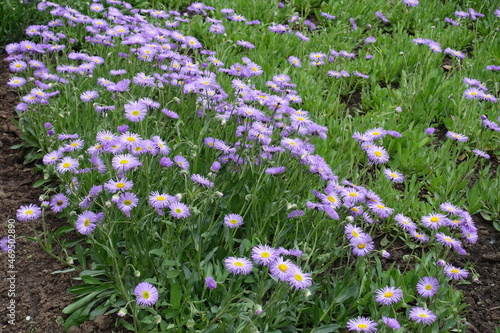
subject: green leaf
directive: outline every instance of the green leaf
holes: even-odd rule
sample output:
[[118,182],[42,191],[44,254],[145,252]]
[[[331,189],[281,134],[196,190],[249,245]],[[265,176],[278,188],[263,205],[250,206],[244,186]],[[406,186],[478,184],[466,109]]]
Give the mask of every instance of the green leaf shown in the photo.
[[119,323],[124,326],[123,327],[131,331],[135,331],[134,327],[129,323],[122,319],[121,320],[120,318]]
[[46,183],[50,182],[50,179],[42,179],[37,181],[33,184],[34,189],[35,188],[40,187],[42,185]]
[[172,308],[175,309],[179,309],[182,296],[182,288],[180,284],[176,282],[171,286],[170,293],[170,303],[172,304]]
[[330,324],[319,327],[311,332],[312,333],[330,333],[336,330],[341,327],[341,325],[335,324]]
[[66,314],[70,314],[80,309],[89,302],[97,296],[101,291],[95,291],[75,302],[65,307],[62,311],[62,312]]
[[74,268],[68,268],[70,269],[62,270],[57,270],[50,273],[51,274],[61,274],[71,272],[77,270]]

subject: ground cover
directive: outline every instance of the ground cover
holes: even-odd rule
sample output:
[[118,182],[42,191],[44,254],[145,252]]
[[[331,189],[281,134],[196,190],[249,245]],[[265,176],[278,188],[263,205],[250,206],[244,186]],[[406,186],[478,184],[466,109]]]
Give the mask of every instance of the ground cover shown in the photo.
[[[135,331],[315,331],[390,331],[401,325],[401,330],[424,331],[491,330],[498,319],[498,305],[486,296],[494,289],[495,265],[480,267],[483,262],[495,263],[499,204],[497,167],[498,128],[496,103],[498,55],[484,41],[496,39],[497,9],[489,5],[406,2],[383,3],[375,2],[339,10],[343,3],[324,3],[315,7],[299,2],[246,4],[196,3],[186,7],[141,10],[120,2],[70,8],[47,2],[37,5],[54,16],[48,26],[28,26],[27,31],[34,41],[7,45],[9,66],[15,77],[7,84],[19,87],[23,102],[16,105],[29,163],[43,158],[43,178],[35,184],[42,189],[41,204],[22,203],[16,217],[22,231],[34,219],[41,236],[19,239],[16,249],[35,240],[49,252],[57,252],[70,267],[63,275],[84,282],[68,289],[79,297],[58,320],[65,329],[89,319],[104,327],[115,321]],[[490,321],[467,323],[457,279],[475,310],[485,305]],[[56,222],[48,229],[39,219],[43,208]],[[479,253],[471,261],[466,253]]]

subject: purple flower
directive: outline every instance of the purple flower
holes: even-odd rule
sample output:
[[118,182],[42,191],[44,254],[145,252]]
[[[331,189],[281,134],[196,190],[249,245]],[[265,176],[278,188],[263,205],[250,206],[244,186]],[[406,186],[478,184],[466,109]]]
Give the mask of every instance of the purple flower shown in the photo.
[[290,261],[291,260],[286,260],[279,256],[276,260],[271,263],[270,270],[271,275],[272,275],[282,281],[287,281],[289,277],[289,275],[290,271],[297,266]]
[[401,328],[401,326],[397,319],[392,318],[383,316],[382,319],[383,322],[389,327],[396,330]]
[[57,171],[61,173],[70,172],[75,172],[78,168],[79,166],[79,162],[75,159],[71,157],[64,157],[57,166]]
[[252,270],[253,265],[252,265],[251,261],[245,258],[233,257],[229,257],[224,260],[224,265],[229,272],[236,275],[239,274],[244,275],[248,275]]
[[430,297],[434,296],[437,292],[440,286],[439,282],[436,278],[427,276],[419,280],[416,287],[417,292],[423,297]]
[[241,215],[237,214],[229,214],[224,217],[224,223],[227,227],[232,228],[236,228],[240,227],[243,223],[243,219]]
[[49,203],[50,206],[53,212],[58,213],[59,213],[68,205],[69,201],[67,197],[63,194],[60,193],[55,195]]
[[468,274],[468,271],[448,264],[447,263],[444,267],[444,271],[446,276],[455,280],[461,280],[467,278]]
[[297,266],[291,268],[288,274],[288,281],[290,285],[296,289],[305,289],[311,286],[312,285],[312,281],[311,276],[309,273],[303,273]]
[[206,287],[212,290],[216,288],[217,287],[217,283],[213,277],[211,276],[209,276],[205,278],[205,287]]
[[80,234],[87,235],[91,233],[96,227],[97,217],[95,213],[89,211],[85,211],[78,215],[75,225],[75,226],[77,230]]
[[112,165],[114,169],[121,171],[126,171],[142,165],[142,164],[137,158],[130,154],[124,154],[120,155],[117,155],[113,157],[112,161]]
[[118,208],[128,217],[130,217],[130,212],[133,208],[137,206],[139,201],[137,197],[134,193],[128,192],[127,192],[120,194],[120,195],[117,201]]
[[97,91],[84,91],[80,96],[80,98],[83,102],[87,102],[91,101],[96,98],[100,96],[99,95]]
[[385,305],[391,305],[391,304],[399,302],[403,297],[403,293],[401,288],[390,287],[386,286],[386,287],[377,290],[375,294],[375,300],[379,303]]
[[190,165],[189,166],[189,161],[188,163],[187,159],[180,155],[178,155],[174,157],[174,163],[180,168],[184,170],[188,170]]
[[410,319],[419,323],[430,325],[431,324],[435,321],[437,317],[436,316],[433,312],[425,308],[419,307],[413,307],[409,313],[409,317]]
[[428,127],[425,131],[426,134],[429,135],[433,135],[436,130],[435,128],[431,127],[429,129]]
[[378,11],[374,13],[376,14],[375,15],[382,20],[382,22],[386,23],[390,21],[380,12]]
[[237,45],[241,46],[245,48],[251,49],[255,48],[255,45],[247,41],[242,40],[238,40],[240,41],[237,41]]
[[168,206],[170,210],[170,215],[174,217],[174,218],[183,219],[189,217],[191,214],[188,206],[183,203],[179,202],[175,202],[173,203],[172,203]]
[[404,177],[401,173],[394,171],[389,170],[391,169],[385,169],[384,172],[385,177],[390,180],[391,180],[395,183],[401,183],[404,181]]
[[368,148],[366,152],[368,157],[371,162],[378,164],[383,164],[389,161],[389,155],[386,150],[382,147],[374,145],[372,145],[372,146]]
[[202,186],[212,188],[214,185],[214,183],[212,182],[207,178],[198,174],[194,174],[191,176],[191,180],[196,183]]
[[414,7],[418,5],[419,3],[419,1],[417,0],[402,0],[402,2],[408,6]]
[[456,140],[456,141],[465,142],[468,140],[468,137],[462,134],[457,133],[449,131],[446,133],[446,137]]
[[365,317],[358,317],[356,318],[350,319],[347,323],[347,327],[349,331],[363,332],[372,333],[377,332],[377,323],[370,319]]
[[42,214],[41,208],[33,204],[28,204],[30,205],[23,205],[16,211],[16,215],[17,219],[21,222],[24,222],[34,220],[39,218]]
[[9,237],[10,236],[5,236],[0,239],[0,250],[4,252],[8,252],[10,248],[11,249],[15,247],[15,241],[14,239]]
[[137,304],[143,306],[152,306],[157,302],[159,294],[158,293],[157,289],[151,284],[147,282],[141,282],[136,286],[134,290],[134,294],[136,297]]
[[473,152],[475,154],[478,156],[488,159],[490,159],[490,155],[483,151],[478,149],[474,149]]
[[265,172],[266,173],[272,175],[278,175],[284,173],[286,171],[286,167],[282,166],[278,167],[271,167],[266,169]]
[[278,258],[278,252],[273,248],[267,245],[259,245],[252,248],[252,253],[251,257],[256,263],[261,265],[268,266]]

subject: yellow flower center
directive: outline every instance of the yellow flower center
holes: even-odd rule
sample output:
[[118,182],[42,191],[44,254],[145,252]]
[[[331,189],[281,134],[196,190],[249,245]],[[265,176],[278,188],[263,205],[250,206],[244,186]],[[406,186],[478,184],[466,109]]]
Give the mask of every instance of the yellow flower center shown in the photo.
[[234,262],[234,265],[239,267],[243,267],[245,265],[241,262],[237,261],[238,262]]
[[381,209],[385,209],[386,207],[382,205],[378,204],[377,207]]
[[363,329],[367,329],[368,327],[368,325],[363,323],[361,323],[357,325],[357,328]]
[[382,155],[383,154],[379,151],[377,151],[373,153],[378,157],[381,157]]
[[136,110],[137,111],[133,111],[132,114],[132,115],[137,116],[141,113],[140,112]]
[[129,161],[125,159],[123,160],[121,160],[120,163],[121,164],[123,165],[129,163]]
[[83,224],[86,228],[87,227],[90,225],[90,219],[85,219]]
[[387,298],[389,298],[393,296],[393,293],[388,291],[389,292],[384,293],[384,295],[383,296]]
[[451,269],[451,272],[455,274],[459,273],[459,270],[457,269]]
[[33,214],[34,211],[32,210],[27,210],[26,212],[25,210],[25,215],[28,215]]
[[299,274],[295,274],[294,277],[298,282],[299,280],[299,282],[303,280],[303,277]]
[[286,272],[288,268],[289,267],[285,264],[279,264],[278,267],[279,270],[283,272]]
[[132,204],[132,201],[127,199],[128,200],[124,200],[123,204],[127,206]]
[[428,315],[424,313],[421,313],[417,315],[420,317],[425,318],[429,317],[428,316]]
[[367,246],[366,245],[365,243],[362,243],[357,245],[358,249],[363,249]]
[[116,186],[117,188],[121,188],[125,187],[125,183],[117,183]]
[[435,217],[431,217],[430,220],[431,222],[435,222],[434,223],[439,221],[439,218],[434,216]]
[[432,289],[432,285],[428,284],[430,285],[426,285],[425,288],[427,290],[431,290]]
[[149,299],[150,297],[150,293],[147,291],[143,291],[142,293],[142,297],[145,299]]
[[337,201],[336,200],[335,197],[331,196],[327,196],[327,198],[329,201],[333,203]]
[[352,229],[351,234],[354,236],[352,237],[357,237],[355,238],[359,237],[359,233],[357,231],[353,230]]
[[165,197],[163,196],[159,196],[155,199],[157,199],[157,201],[164,201],[165,199]]
[[270,257],[270,253],[268,252],[262,252],[261,255],[261,257],[266,258]]
[[232,224],[236,224],[239,222],[235,219],[232,219],[228,221]]
[[63,164],[62,167],[65,168],[69,168],[71,165],[71,163],[67,162]]

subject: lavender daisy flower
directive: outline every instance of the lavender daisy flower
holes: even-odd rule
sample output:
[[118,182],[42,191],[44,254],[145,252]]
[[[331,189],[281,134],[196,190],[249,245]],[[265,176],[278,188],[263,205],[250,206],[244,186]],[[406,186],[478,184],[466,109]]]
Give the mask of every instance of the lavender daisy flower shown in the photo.
[[224,223],[227,227],[232,228],[236,228],[240,227],[243,223],[243,219],[241,215],[237,214],[229,214],[224,217]]
[[209,276],[205,278],[205,287],[206,287],[212,290],[216,288],[217,287],[217,283],[213,277],[214,276]]
[[461,280],[467,278],[468,274],[468,271],[448,264],[447,263],[444,267],[444,271],[446,276],[455,280]]
[[7,83],[8,86],[14,88],[18,88],[22,86],[26,83],[26,80],[24,78],[18,77],[11,77],[9,81]]
[[0,250],[7,253],[13,246],[15,244],[15,240],[11,238],[8,237],[10,236],[5,236],[0,239]]
[[378,18],[382,20],[382,22],[387,23],[390,21],[380,12],[378,11],[376,12],[375,13],[375,14]]
[[417,292],[423,297],[430,297],[434,296],[437,292],[440,286],[439,282],[436,278],[427,276],[419,280],[416,287]]
[[444,53],[464,60],[465,56],[462,52],[455,50],[454,50],[450,48],[446,48],[444,51]]
[[56,213],[59,213],[67,206],[69,202],[68,198],[63,194],[60,193],[55,195],[49,203],[50,208],[51,206],[52,211]]
[[438,233],[440,232],[436,233],[436,240],[440,243],[447,247],[457,249],[461,249],[461,242],[443,233]]
[[174,218],[183,219],[189,217],[191,214],[188,206],[183,203],[179,202],[175,202],[173,203],[172,203],[168,206],[170,210],[170,215],[174,217]]
[[377,332],[377,328],[376,327],[378,324],[372,320],[366,317],[358,317],[356,318],[350,319],[347,323],[347,325],[348,331],[365,332],[370,333]]
[[490,159],[490,155],[483,151],[478,149],[474,149],[473,152],[475,154],[478,156],[482,157],[486,159]]
[[409,231],[411,236],[422,243],[427,243],[429,240],[429,236],[428,236],[425,234],[421,233],[416,230],[411,230]]
[[408,6],[414,7],[418,5],[419,3],[419,1],[417,0],[402,0],[402,2]]
[[375,300],[379,303],[385,305],[391,305],[391,304],[399,302],[403,297],[403,293],[401,288],[390,287],[386,286],[386,287],[377,290],[375,294]]
[[278,167],[274,167],[268,168],[265,170],[265,173],[272,175],[278,175],[284,173],[286,171],[286,167],[282,166]]
[[374,145],[372,145],[372,146],[368,148],[366,152],[368,157],[371,162],[378,164],[383,164],[389,161],[389,155],[386,150],[382,147]]
[[57,171],[61,173],[70,172],[74,172],[78,169],[79,165],[79,163],[76,159],[69,157],[64,157],[57,166]]
[[389,170],[391,169],[385,169],[384,172],[385,177],[390,180],[391,180],[395,183],[401,183],[404,181],[404,177],[401,173],[394,171]]
[[112,165],[114,169],[121,171],[126,171],[131,169],[142,165],[142,164],[137,158],[130,154],[123,154],[121,155],[117,155],[113,157],[112,161]]
[[136,286],[134,290],[134,294],[136,297],[137,304],[141,306],[152,306],[157,302],[159,294],[158,293],[157,289],[151,284],[147,282],[141,282]]
[[381,202],[369,202],[367,205],[370,210],[375,213],[381,218],[386,218],[393,214],[393,209],[386,206]]
[[80,234],[87,235],[91,233],[96,227],[96,221],[97,221],[95,213],[89,211],[85,211],[80,214],[79,214],[75,223],[75,226],[77,230]]
[[433,312],[425,308],[419,307],[413,307],[409,313],[409,317],[410,319],[419,323],[430,325],[431,324],[435,321],[437,317],[436,316]]
[[189,168],[189,163],[187,160],[187,159],[180,155],[178,155],[174,157],[174,161],[177,166],[184,170],[188,170]]
[[309,273],[304,273],[297,267],[292,267],[289,272],[289,276],[287,281],[288,281],[290,285],[296,289],[306,289],[312,285],[312,281],[311,276]]
[[288,60],[292,66],[301,68],[301,63],[300,59],[294,56],[290,56],[288,59]]
[[294,210],[290,212],[287,217],[290,218],[300,217],[305,215],[305,212],[302,210]]
[[421,220],[423,225],[433,230],[439,229],[442,226],[447,224],[449,220],[447,219],[445,215],[436,213],[431,214],[426,216],[423,216]]
[[210,188],[213,188],[214,184],[213,182],[212,182],[207,178],[198,174],[194,174],[191,176],[191,180],[196,183],[202,186]]
[[464,91],[464,97],[468,99],[479,99],[483,97],[484,93],[481,89],[475,87],[471,87]]
[[268,266],[273,262],[279,257],[278,252],[273,248],[267,245],[259,245],[252,248],[252,253],[251,257],[256,263],[261,265]]
[[117,201],[118,208],[128,217],[130,217],[130,211],[135,207],[138,205],[138,200],[137,196],[133,193],[129,192],[121,193]]
[[84,102],[89,102],[98,97],[99,97],[99,95],[97,91],[85,91],[80,95],[80,99]]
[[21,222],[24,222],[34,220],[39,218],[42,214],[41,208],[33,204],[28,204],[30,205],[23,205],[16,211],[16,215],[17,219]]
[[401,326],[397,319],[392,318],[383,316],[382,319],[383,322],[389,327],[396,330],[401,328]]
[[133,122],[139,122],[145,119],[147,112],[147,110],[146,105],[140,102],[131,102],[124,105],[125,114],[125,118]]
[[275,261],[271,263],[270,270],[271,275],[272,275],[282,281],[287,281],[289,277],[289,275],[290,271],[297,266],[290,261],[291,260],[286,260],[281,257],[278,257]]
[[247,259],[242,257],[229,257],[224,260],[224,265],[229,272],[236,275],[239,274],[244,275],[248,275],[252,270],[253,266],[250,260]]
[[468,140],[468,137],[462,134],[457,133],[449,131],[446,133],[446,137],[456,140],[456,141],[465,142]]
[[360,256],[364,256],[370,252],[374,249],[374,243],[372,240],[371,236],[367,234],[363,234],[362,236],[358,237],[353,237],[350,241],[352,247],[352,251],[354,255]]

